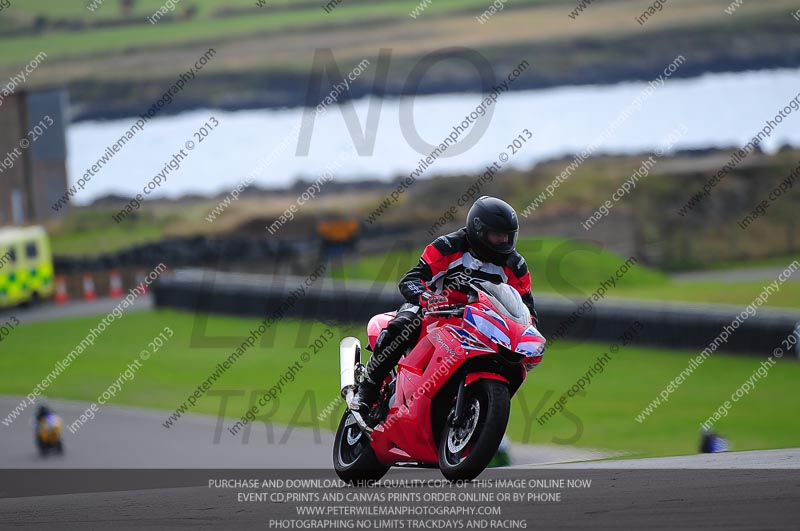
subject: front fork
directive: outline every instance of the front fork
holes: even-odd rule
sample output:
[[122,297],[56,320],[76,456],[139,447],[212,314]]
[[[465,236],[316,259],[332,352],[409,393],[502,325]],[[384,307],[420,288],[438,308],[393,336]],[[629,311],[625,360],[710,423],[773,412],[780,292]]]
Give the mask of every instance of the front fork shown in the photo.
[[460,382],[456,399],[456,404],[453,413],[448,419],[449,425],[455,427],[461,427],[464,422],[464,406],[466,390],[467,387],[480,379],[486,379],[497,380],[509,385],[509,381],[504,377],[496,373],[483,371],[468,374],[463,377]]
[[452,427],[462,427],[464,420],[464,414],[463,416],[466,390],[466,376],[460,380],[457,394],[455,408],[449,419],[449,425]]

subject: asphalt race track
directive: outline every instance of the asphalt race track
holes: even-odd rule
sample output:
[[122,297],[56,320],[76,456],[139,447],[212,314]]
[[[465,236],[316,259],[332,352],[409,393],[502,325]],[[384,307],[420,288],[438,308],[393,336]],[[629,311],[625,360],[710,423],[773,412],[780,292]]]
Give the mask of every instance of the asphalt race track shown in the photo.
[[[41,458],[35,449],[31,419],[35,411],[32,406],[8,426],[0,424],[0,469],[19,468],[227,468],[302,468],[321,469],[330,467],[333,433],[340,418],[338,414],[325,421],[315,429],[258,422],[232,436],[225,428],[231,424],[230,418],[221,423],[216,417],[205,415],[185,415],[168,429],[162,425],[171,413],[130,407],[103,406],[95,417],[72,434],[66,428],[87,409],[88,403],[62,400],[47,400],[48,404],[63,418],[66,455]],[[540,464],[595,459],[613,455],[609,453],[556,445],[542,446],[515,445],[510,451],[515,464]],[[25,397],[0,396],[0,419],[4,419]]]
[[[0,529],[240,529],[375,528],[430,529],[517,528],[670,529],[707,527],[747,529],[797,529],[800,516],[800,449],[761,451],[650,459],[552,464],[602,456],[591,451],[548,447],[512,447],[513,467],[486,470],[475,483],[452,486],[438,470],[393,468],[379,484],[361,488],[336,484],[330,461],[332,437],[328,431],[278,426],[257,425],[246,442],[219,429],[215,417],[189,414],[169,430],[162,426],[165,412],[108,406],[75,434],[66,434],[66,455],[41,458],[36,454],[28,415],[0,428]],[[282,488],[249,488],[208,482],[230,478],[287,479],[328,482]],[[417,511],[403,516],[343,515],[352,508]],[[53,407],[69,422],[86,404],[52,400]],[[493,516],[447,515],[420,511],[475,510],[468,507],[489,507]],[[356,494],[383,497],[333,503],[322,498]],[[325,516],[298,515],[299,506],[315,506],[332,513]],[[307,497],[303,501],[274,501],[259,496],[290,494]],[[4,415],[19,402],[20,397],[1,397],[0,410]],[[418,495],[417,503],[392,503],[391,495]],[[455,496],[489,496],[496,496],[485,503],[468,503]],[[568,480],[591,481],[582,488],[563,485]],[[531,481],[562,481],[544,489]],[[497,481],[511,481],[505,488]]]
[[[78,317],[98,316],[102,319],[102,316],[112,312],[122,301],[118,298],[100,298],[92,301],[72,301],[62,305],[56,304],[42,304],[24,308],[17,308],[12,312],[8,309],[0,310],[0,320],[4,320],[14,315],[24,324]],[[125,312],[153,310],[154,306],[154,298],[150,295],[139,296],[132,307],[128,308]]]

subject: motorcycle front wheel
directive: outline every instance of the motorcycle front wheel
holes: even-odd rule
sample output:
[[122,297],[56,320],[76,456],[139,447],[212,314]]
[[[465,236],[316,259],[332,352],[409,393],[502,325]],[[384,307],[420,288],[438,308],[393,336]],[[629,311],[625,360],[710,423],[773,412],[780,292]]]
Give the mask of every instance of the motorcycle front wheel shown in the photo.
[[[468,387],[464,407],[464,418],[461,426],[455,427],[448,424],[443,431],[439,447],[439,464],[442,474],[451,481],[474,479],[486,468],[497,451],[507,426],[510,409],[510,396],[508,388],[504,383],[494,380],[480,380]],[[447,419],[452,417],[455,410],[454,405]]]
[[377,480],[384,476],[390,467],[379,462],[373,451],[368,438],[359,428],[352,414],[347,409],[341,420],[335,438],[333,450],[333,458],[334,468],[338,477],[342,480],[348,482],[356,482],[368,480]]

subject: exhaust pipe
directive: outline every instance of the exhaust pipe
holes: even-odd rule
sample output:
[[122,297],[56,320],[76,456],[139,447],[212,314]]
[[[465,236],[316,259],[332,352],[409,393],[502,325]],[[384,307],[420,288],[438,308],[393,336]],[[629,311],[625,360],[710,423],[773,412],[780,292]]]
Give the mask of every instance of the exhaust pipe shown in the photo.
[[[340,342],[340,377],[341,395],[350,410],[355,393],[355,370],[357,366],[361,364],[361,345],[359,340],[354,337],[345,337]],[[356,421],[357,425],[371,442],[373,429],[368,426],[360,414],[353,409],[350,413]]]
[[343,398],[348,390],[352,391],[355,386],[355,368],[361,361],[361,345],[359,340],[354,337],[345,337],[340,342],[340,387]]

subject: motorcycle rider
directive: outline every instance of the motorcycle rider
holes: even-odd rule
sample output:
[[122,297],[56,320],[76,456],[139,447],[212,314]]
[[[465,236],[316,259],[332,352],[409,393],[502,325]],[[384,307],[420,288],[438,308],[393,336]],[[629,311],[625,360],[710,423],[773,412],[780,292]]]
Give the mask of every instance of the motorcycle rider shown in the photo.
[[366,374],[350,407],[365,416],[376,400],[382,382],[406,351],[416,344],[421,330],[423,308],[434,309],[446,304],[462,304],[468,301],[469,281],[473,279],[487,280],[496,283],[507,283],[519,292],[532,317],[532,324],[536,324],[537,320],[531,288],[530,274],[524,259],[515,249],[519,228],[516,211],[508,204],[498,198],[483,196],[474,202],[468,213],[465,227],[455,232],[440,237],[426,247],[418,263],[402,277],[398,287],[406,301],[399,309],[397,314],[377,338],[373,354],[366,367]]
[[61,418],[52,411],[47,405],[41,404],[37,409],[35,420],[35,441],[40,451],[44,456],[51,448],[63,454],[63,444],[61,441],[61,430],[62,422]]
[[37,409],[36,415],[35,417],[37,424],[41,422],[45,418],[53,413],[47,405],[41,404]]

